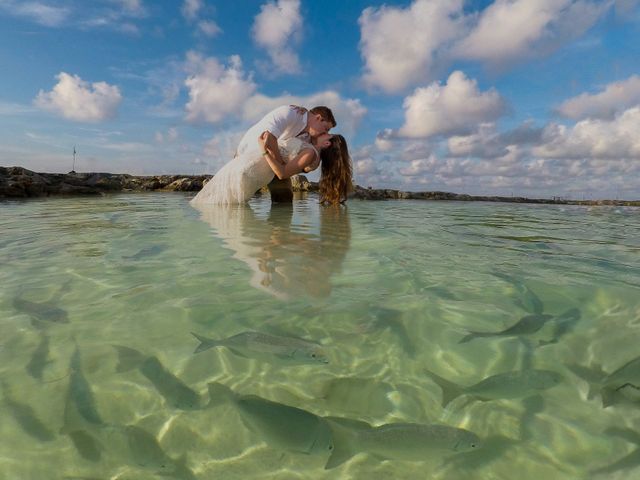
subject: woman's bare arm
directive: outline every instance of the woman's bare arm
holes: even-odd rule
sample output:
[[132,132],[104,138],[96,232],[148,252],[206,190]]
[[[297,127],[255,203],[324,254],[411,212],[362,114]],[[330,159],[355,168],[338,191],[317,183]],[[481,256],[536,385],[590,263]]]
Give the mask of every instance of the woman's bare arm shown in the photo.
[[264,132],[259,138],[259,142],[263,149],[263,156],[276,176],[280,179],[285,179],[302,172],[308,167],[314,164],[316,157],[315,149],[309,148],[301,150],[295,158],[286,163],[280,164],[277,162],[275,153],[278,152],[278,158],[280,158],[279,153],[279,149],[274,150],[267,144],[269,136],[273,136],[268,132]]
[[258,140],[264,152],[268,150],[271,152],[274,159],[277,164],[284,166],[286,162],[281,158],[280,152],[278,146],[277,139],[271,132],[265,131]]

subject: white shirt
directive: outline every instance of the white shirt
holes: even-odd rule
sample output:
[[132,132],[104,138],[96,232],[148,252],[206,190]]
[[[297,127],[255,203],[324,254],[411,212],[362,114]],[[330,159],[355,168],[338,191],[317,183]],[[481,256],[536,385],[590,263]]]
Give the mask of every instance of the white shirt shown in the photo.
[[288,105],[277,108],[268,113],[257,123],[251,127],[247,131],[240,141],[236,152],[236,156],[242,154],[248,151],[254,150],[258,151],[260,148],[258,141],[259,136],[265,131],[269,131],[272,134],[279,140],[284,140],[290,138],[295,137],[305,129],[307,122],[307,113],[301,114],[297,113],[296,109]]

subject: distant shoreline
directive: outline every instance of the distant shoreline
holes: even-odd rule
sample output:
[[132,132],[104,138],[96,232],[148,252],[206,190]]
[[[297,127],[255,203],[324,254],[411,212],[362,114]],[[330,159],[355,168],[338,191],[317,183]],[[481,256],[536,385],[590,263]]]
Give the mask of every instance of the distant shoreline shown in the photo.
[[[0,199],[9,199],[71,195],[99,195],[105,193],[163,191],[187,191],[198,192],[212,175],[172,175],[138,176],[126,174],[98,173],[37,173],[22,167],[0,167]],[[488,196],[480,196],[437,191],[411,192],[392,189],[382,189],[366,188],[355,185],[352,198],[367,200],[414,199],[424,200],[475,201],[510,203],[577,205],[593,206],[597,205],[614,206],[640,206],[640,200],[571,200],[559,198],[543,199],[520,197]],[[305,176],[299,175],[291,179],[295,191],[318,191],[317,183],[308,181]]]

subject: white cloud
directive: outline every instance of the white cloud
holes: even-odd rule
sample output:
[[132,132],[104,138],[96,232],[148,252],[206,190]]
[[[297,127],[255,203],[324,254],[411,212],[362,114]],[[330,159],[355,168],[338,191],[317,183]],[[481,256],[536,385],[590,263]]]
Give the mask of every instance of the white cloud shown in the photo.
[[484,61],[494,64],[506,64],[523,58],[546,53],[555,49],[564,43],[581,35],[593,25],[599,17],[611,7],[611,1],[597,2],[589,0],[496,0],[477,16],[477,22],[466,37],[460,41],[453,53],[456,57]]
[[[222,32],[222,30],[214,20],[201,18],[205,10],[205,4],[203,0],[185,0],[181,8],[181,12],[185,18],[190,23],[195,24],[197,33],[204,35],[205,37],[212,38],[216,36]],[[211,10],[211,8],[207,8],[206,10]]]
[[462,13],[463,0],[416,0],[407,8],[384,6],[378,8],[370,7],[364,10],[359,19],[361,34],[360,50],[365,63],[364,82],[371,87],[378,87],[389,93],[400,92],[408,86],[434,79],[447,45],[463,33],[464,21]]
[[128,15],[133,16],[141,17],[146,15],[146,10],[143,3],[143,0],[113,0],[111,1],[121,6],[125,11]]
[[543,136],[543,144],[537,147],[533,151],[535,155],[546,158],[573,159],[591,158],[596,159],[640,159],[640,106],[636,106],[625,111],[617,116],[612,120],[590,119],[582,120],[571,128],[553,123],[546,127]]
[[0,3],[0,8],[12,15],[25,18],[44,26],[53,27],[61,25],[69,16],[71,12],[69,8],[63,7],[52,6],[42,2],[34,1],[23,1],[5,0]]
[[416,138],[424,138],[444,134],[462,134],[467,133],[475,129],[479,123],[495,120],[505,112],[505,104],[499,94],[493,89],[483,92],[479,91],[476,81],[469,79],[460,71],[454,71],[449,77],[445,85],[435,82],[425,88],[418,88],[404,100],[405,116],[405,123],[397,133],[402,136]]
[[105,120],[114,117],[122,100],[122,96],[118,87],[110,85],[105,82],[97,82],[90,84],[77,76],[62,72],[57,76],[58,82],[50,92],[40,91],[34,101],[35,105],[41,108],[61,115],[66,118],[77,121],[84,121],[93,122]]
[[202,0],[185,0],[181,8],[181,12],[186,19],[191,21],[195,20],[198,16],[199,12],[200,12],[204,5]]
[[432,155],[427,158],[422,158],[413,160],[406,166],[399,168],[399,173],[404,176],[419,176],[431,173],[437,163],[437,159],[435,155]]
[[560,114],[568,118],[577,119],[581,119],[589,117],[594,118],[610,119],[614,117],[616,113],[629,107],[640,104],[640,76],[634,75],[627,79],[619,82],[614,82],[607,85],[602,92],[595,94],[584,93],[567,100],[560,105],[557,110]]
[[375,141],[375,147],[380,151],[384,152],[392,150],[394,147],[394,141],[395,135],[392,129],[385,129],[382,131],[377,133]]
[[299,59],[293,48],[299,43],[303,23],[300,11],[300,0],[277,0],[277,2],[269,2],[261,6],[261,12],[255,17],[252,32],[254,40],[260,47],[265,48],[273,64],[281,73],[291,74],[300,72]]
[[360,122],[367,112],[366,108],[362,105],[358,99],[354,99],[342,98],[338,92],[331,90],[304,96],[284,95],[277,97],[269,97],[259,94],[247,99],[243,107],[243,118],[250,121],[257,121],[264,115],[278,106],[291,104],[300,105],[309,108],[320,105],[324,105],[330,108],[333,112],[337,122],[337,127],[333,131],[348,135],[355,133]]
[[217,35],[223,31],[220,28],[214,21],[208,20],[203,20],[198,22],[198,30],[204,35],[211,38]]
[[229,116],[238,116],[246,100],[254,93],[256,86],[251,77],[243,71],[240,56],[231,56],[228,66],[224,66],[216,59],[212,57],[205,58],[200,54],[193,52],[188,52],[186,65],[187,71],[192,74],[184,81],[190,97],[186,105],[187,121],[205,121],[213,123],[219,122]]
[[166,142],[171,143],[175,142],[179,138],[179,133],[175,127],[170,127],[165,134],[159,131],[155,133],[155,139],[157,143],[162,143]]

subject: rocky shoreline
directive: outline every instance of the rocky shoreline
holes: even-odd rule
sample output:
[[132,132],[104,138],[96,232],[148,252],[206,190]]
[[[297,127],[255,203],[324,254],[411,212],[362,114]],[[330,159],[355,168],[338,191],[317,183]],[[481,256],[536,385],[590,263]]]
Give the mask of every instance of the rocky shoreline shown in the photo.
[[[124,174],[98,173],[37,173],[21,167],[0,167],[0,199],[40,197],[67,195],[99,195],[105,193],[144,191],[199,191],[211,175],[173,175],[139,176]],[[409,199],[462,201],[479,201],[521,203],[591,205],[640,206],[640,200],[631,201],[615,200],[576,200],[554,199],[535,199],[522,197],[476,196],[446,192],[410,192],[391,189],[381,189],[365,188],[356,185],[352,194],[353,198],[368,200]],[[305,176],[299,175],[291,179],[295,191],[317,191],[318,187],[317,183],[308,181]]]

